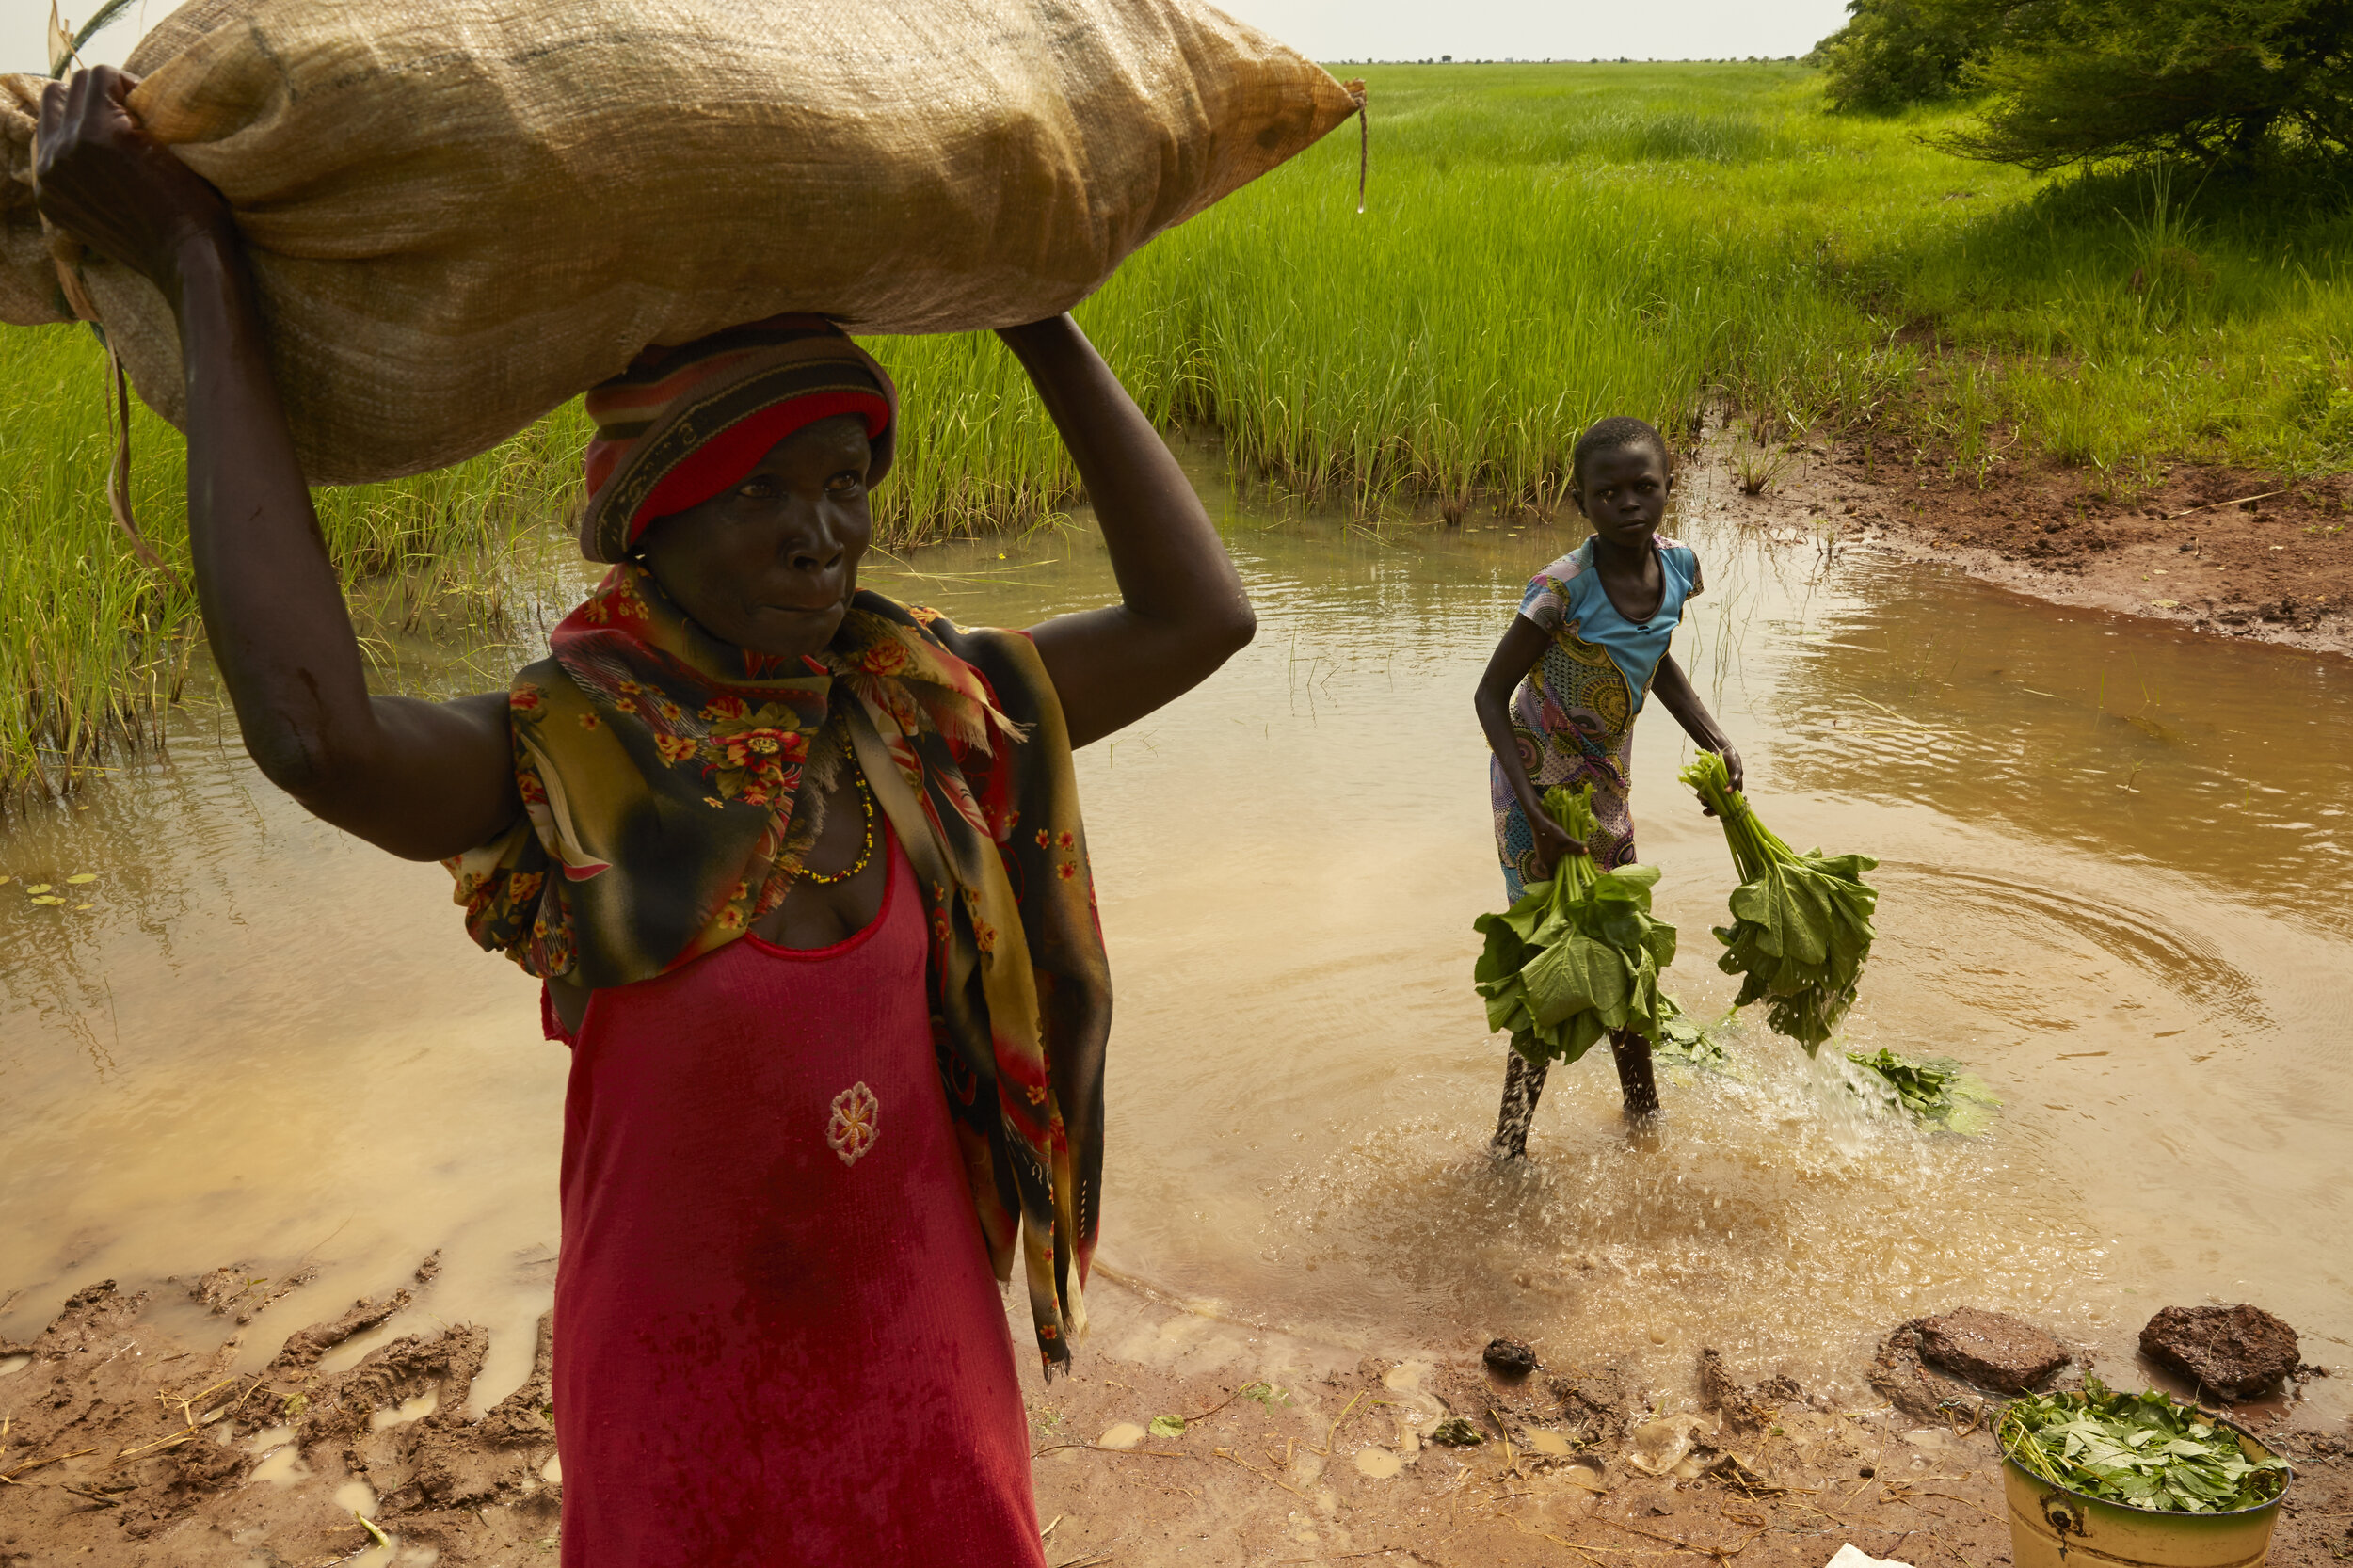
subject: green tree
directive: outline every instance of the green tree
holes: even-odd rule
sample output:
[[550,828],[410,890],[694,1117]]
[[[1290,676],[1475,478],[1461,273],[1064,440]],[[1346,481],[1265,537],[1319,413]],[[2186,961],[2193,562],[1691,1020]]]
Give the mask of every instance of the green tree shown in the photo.
[[1808,59],[1825,71],[1825,94],[1835,109],[1882,113],[1949,97],[1961,88],[1964,70],[1985,51],[2009,7],[1987,0],[1848,0],[1849,24],[1818,44]]
[[1966,84],[1990,95],[1977,124],[1939,139],[1941,146],[1963,155],[2047,171],[2071,166],[2179,158],[2211,166],[2327,159],[2353,151],[2353,0],[2043,0],[2013,10],[1980,59],[1963,71]]

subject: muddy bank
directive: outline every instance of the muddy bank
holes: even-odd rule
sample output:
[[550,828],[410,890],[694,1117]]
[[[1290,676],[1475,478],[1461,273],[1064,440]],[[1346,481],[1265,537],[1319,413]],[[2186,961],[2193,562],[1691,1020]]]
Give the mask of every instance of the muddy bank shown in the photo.
[[1753,498],[1719,473],[1707,505],[1741,520],[1826,533],[1844,544],[1876,545],[1913,558],[1954,565],[1975,576],[2058,602],[2167,621],[2197,633],[2271,642],[2319,651],[2353,653],[2353,475],[2301,481],[2224,467],[2176,465],[2150,488],[2132,488],[2114,476],[2046,464],[2000,466],[1980,473],[1945,461],[1915,466],[1913,452],[1867,436],[1817,442]]
[[[1910,1400],[1855,1409],[1765,1368],[1742,1368],[1699,1345],[1673,1387],[1645,1381],[1605,1350],[1548,1355],[1523,1376],[1492,1370],[1470,1345],[1401,1359],[1370,1358],[1159,1304],[1101,1279],[1095,1293],[1098,1324],[1073,1377],[1027,1384],[1040,1523],[1055,1567],[1368,1561],[1507,1565],[1660,1558],[1771,1568],[1819,1568],[1842,1542],[1922,1565],[2002,1563],[2009,1555],[1994,1448],[1981,1423],[1954,1409],[1906,1413]],[[175,1568],[309,1568],[328,1563],[485,1565],[546,1560],[560,1528],[562,1483],[549,1427],[545,1328],[521,1387],[476,1392],[488,1332],[432,1315],[433,1260],[326,1323],[272,1326],[266,1288],[237,1296],[242,1268],[191,1282],[97,1283],[75,1293],[35,1342],[0,1348],[0,1564],[171,1564]],[[2310,1429],[2292,1400],[2245,1412],[2300,1468],[2272,1554],[2281,1568],[2320,1568],[2353,1549],[2353,1469],[2340,1433]],[[216,1336],[158,1327],[175,1294],[218,1307]],[[260,1369],[234,1372],[240,1344],[281,1344]],[[378,1327],[395,1331],[355,1360],[335,1351]]]

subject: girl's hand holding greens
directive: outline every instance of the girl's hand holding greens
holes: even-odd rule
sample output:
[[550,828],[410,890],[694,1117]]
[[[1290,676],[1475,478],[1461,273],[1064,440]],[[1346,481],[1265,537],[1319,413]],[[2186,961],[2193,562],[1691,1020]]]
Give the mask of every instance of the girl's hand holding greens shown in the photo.
[[1548,875],[1557,875],[1563,860],[1588,856],[1590,852],[1585,841],[1575,835],[1548,811],[1541,809],[1529,815],[1532,844],[1531,855],[1539,867]]

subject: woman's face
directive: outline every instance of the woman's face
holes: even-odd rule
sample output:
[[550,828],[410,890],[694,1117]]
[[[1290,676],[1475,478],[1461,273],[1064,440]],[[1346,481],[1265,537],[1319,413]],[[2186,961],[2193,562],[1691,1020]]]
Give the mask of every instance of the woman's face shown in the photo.
[[711,635],[756,652],[778,656],[812,654],[827,646],[842,621],[872,532],[866,481],[872,456],[862,418],[846,414],[810,424],[776,444],[730,489],[691,509],[657,519],[640,538],[641,558],[671,599]]

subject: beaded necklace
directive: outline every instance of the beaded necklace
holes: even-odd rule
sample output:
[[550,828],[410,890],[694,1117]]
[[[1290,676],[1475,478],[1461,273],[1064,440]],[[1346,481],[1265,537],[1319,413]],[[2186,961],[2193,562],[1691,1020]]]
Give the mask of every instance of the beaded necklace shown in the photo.
[[875,807],[867,780],[861,772],[853,778],[860,800],[864,833],[863,845],[856,861],[843,871],[832,873],[822,873],[805,867],[801,874],[809,882],[821,885],[831,885],[847,881],[863,872],[870,863],[875,844]]

